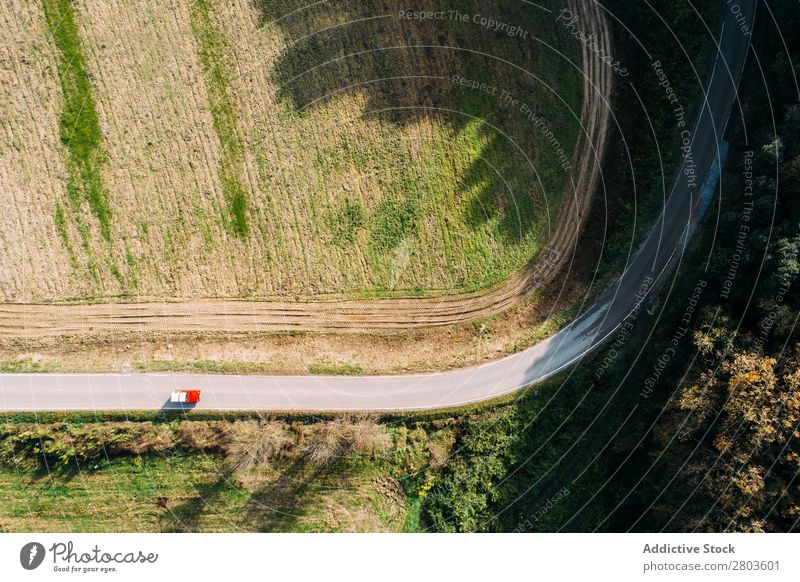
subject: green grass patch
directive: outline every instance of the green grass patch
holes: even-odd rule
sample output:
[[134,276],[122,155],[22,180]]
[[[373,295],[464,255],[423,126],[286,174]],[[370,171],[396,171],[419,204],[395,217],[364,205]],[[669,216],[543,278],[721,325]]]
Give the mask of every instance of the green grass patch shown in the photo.
[[264,371],[265,367],[263,364],[248,362],[228,362],[208,360],[187,361],[177,360],[151,360],[132,364],[132,368],[139,372],[173,372],[184,371],[204,373],[235,374],[255,373]]
[[69,235],[64,208],[61,204],[57,203],[55,208],[54,219],[54,223],[60,239],[69,256],[70,262],[73,269],[77,269],[78,263]]
[[195,0],[193,4],[192,17],[193,31],[199,47],[199,55],[208,81],[210,110],[214,129],[219,140],[222,153],[219,172],[228,214],[224,220],[228,230],[241,238],[247,237],[249,231],[248,204],[247,191],[241,179],[244,148],[237,131],[237,118],[230,94],[230,83],[221,59],[228,51],[225,41],[213,22],[212,5],[209,0]]
[[[101,461],[75,474],[43,473],[37,470],[0,468],[0,495],[4,500],[0,512],[0,529],[6,531],[119,532],[200,531],[230,531],[239,529],[232,516],[244,514],[249,495],[235,484],[221,479],[222,459],[206,455],[177,455],[165,457],[147,456]],[[167,508],[157,507],[158,499],[166,499]]]
[[365,226],[366,218],[366,214],[363,205],[360,200],[352,199],[347,198],[338,208],[328,208],[326,214],[327,226],[331,233],[333,241],[338,244],[348,243],[351,244],[355,242],[358,231]]
[[299,481],[281,480],[279,472],[269,469],[245,483],[231,476],[220,455],[190,454],[177,451],[169,455],[145,455],[104,460],[73,473],[48,473],[33,469],[0,467],[0,532],[195,532],[284,531],[289,532],[403,530],[404,502],[375,488],[373,479],[389,480],[386,470],[371,463],[343,463],[335,473],[294,475]]
[[419,200],[414,197],[410,196],[403,199],[387,198],[379,203],[374,219],[374,227],[371,233],[371,241],[380,251],[394,250],[408,236],[415,231],[421,212]]
[[68,195],[73,213],[77,214],[84,202],[88,204],[93,215],[97,218],[103,238],[111,242],[111,214],[108,202],[108,195],[100,173],[100,168],[105,161],[101,147],[101,132],[88,71],[78,32],[73,5],[70,0],[42,0],[47,26],[59,53],[57,68],[63,95],[63,107],[59,120],[61,141],[68,149]]
[[29,358],[22,358],[24,359],[10,360],[0,360],[0,373],[32,373],[36,372],[43,373],[53,372],[57,371],[57,367],[53,365],[36,362]]
[[308,369],[309,373],[321,375],[358,375],[363,373],[363,369],[361,366],[353,364],[339,364],[320,361],[309,364]]

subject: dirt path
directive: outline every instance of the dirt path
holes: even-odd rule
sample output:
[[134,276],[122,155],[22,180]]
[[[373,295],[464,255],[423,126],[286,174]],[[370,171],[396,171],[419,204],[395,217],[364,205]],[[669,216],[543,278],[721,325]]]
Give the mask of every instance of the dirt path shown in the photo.
[[[56,304],[0,304],[0,338],[39,338],[63,336],[158,332],[257,332],[298,329],[314,331],[363,332],[445,326],[481,319],[503,311],[521,302],[528,294],[550,282],[574,254],[577,240],[589,210],[592,195],[597,185],[602,157],[606,145],[612,76],[597,54],[583,47],[584,93],[581,116],[582,131],[572,158],[573,175],[562,197],[559,213],[545,249],[521,273],[500,285],[475,292],[428,297],[369,300],[292,301],[284,299],[272,301],[212,300],[177,302],[114,303],[90,305]],[[610,48],[610,31],[604,14],[595,3],[569,2],[570,10],[580,17],[581,27],[594,35],[607,54]]]

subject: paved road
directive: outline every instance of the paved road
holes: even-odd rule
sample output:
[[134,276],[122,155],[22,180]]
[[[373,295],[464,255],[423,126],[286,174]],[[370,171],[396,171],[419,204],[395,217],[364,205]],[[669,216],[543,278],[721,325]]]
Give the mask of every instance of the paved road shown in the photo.
[[[166,374],[0,374],[0,410],[148,410],[164,408],[171,389],[186,387],[203,389],[203,398],[197,409],[235,410],[398,410],[448,407],[489,399],[540,381],[579,361],[615,333],[625,333],[647,295],[668,281],[699,218],[701,184],[717,157],[724,129],[735,100],[736,89],[749,47],[750,37],[744,33],[730,5],[726,4],[719,49],[707,89],[706,100],[693,129],[687,136],[691,141],[691,155],[683,158],[661,216],[624,273],[601,295],[596,304],[554,336],[518,354],[474,368],[431,374],[374,377],[254,376]],[[751,30],[756,0],[739,0],[738,5]],[[686,173],[695,175],[694,183]]]

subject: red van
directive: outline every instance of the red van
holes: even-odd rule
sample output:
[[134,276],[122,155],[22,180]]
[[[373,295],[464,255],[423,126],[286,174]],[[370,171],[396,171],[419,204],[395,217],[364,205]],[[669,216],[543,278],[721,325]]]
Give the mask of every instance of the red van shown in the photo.
[[200,390],[186,389],[178,390],[172,392],[170,398],[170,402],[177,403],[195,403],[199,402],[200,396]]

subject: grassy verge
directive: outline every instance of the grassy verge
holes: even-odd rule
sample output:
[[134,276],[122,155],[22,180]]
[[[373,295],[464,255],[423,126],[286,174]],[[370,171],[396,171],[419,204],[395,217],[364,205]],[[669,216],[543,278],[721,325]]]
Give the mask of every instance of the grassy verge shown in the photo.
[[[217,374],[243,374],[276,373],[280,373],[280,368],[276,368],[275,364],[267,362],[252,362],[205,360],[188,361],[178,360],[150,360],[135,363],[131,366],[138,372],[191,372]],[[342,364],[324,361],[317,361],[308,365],[308,373],[319,375],[358,375],[364,372],[363,368],[359,365],[346,363]]]
[[31,360],[30,358],[21,358],[23,359],[11,360],[0,360],[0,372],[5,373],[31,373],[36,372],[41,373],[45,373],[58,371],[58,367],[51,364],[45,364]]
[[320,375],[358,375],[363,373],[363,368],[356,364],[351,364],[347,363],[341,364],[322,361],[312,362],[308,367],[308,373]]
[[257,363],[202,360],[185,361],[177,360],[147,360],[149,361],[137,362],[132,365],[133,369],[139,372],[190,372],[207,373],[230,374],[242,374],[263,372],[263,365]]

